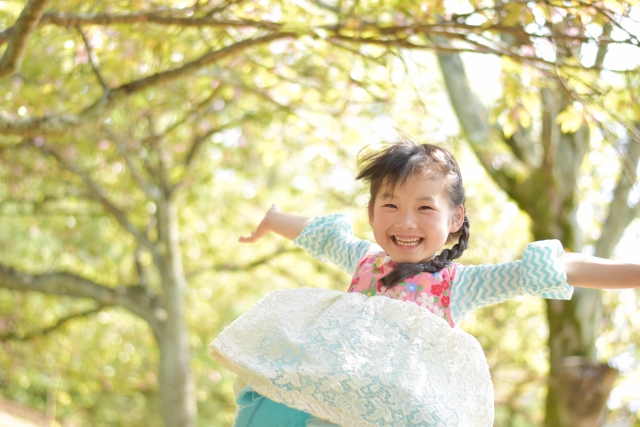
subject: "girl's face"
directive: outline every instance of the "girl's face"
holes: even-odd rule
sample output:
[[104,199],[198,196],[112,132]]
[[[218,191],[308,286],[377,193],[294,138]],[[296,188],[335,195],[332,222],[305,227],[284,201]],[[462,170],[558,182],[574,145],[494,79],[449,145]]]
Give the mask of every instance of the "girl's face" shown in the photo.
[[410,178],[403,184],[391,189],[383,183],[379,190],[369,216],[375,239],[385,252],[396,262],[423,262],[433,259],[447,241],[449,234],[459,230],[464,220],[464,209],[462,205],[451,208],[445,190],[443,179],[426,178],[419,175]]

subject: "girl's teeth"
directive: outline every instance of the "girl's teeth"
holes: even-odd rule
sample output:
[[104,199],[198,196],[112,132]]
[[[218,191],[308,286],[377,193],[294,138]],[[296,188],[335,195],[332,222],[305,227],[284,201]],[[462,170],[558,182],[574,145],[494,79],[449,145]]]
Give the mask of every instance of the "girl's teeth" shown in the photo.
[[414,246],[418,245],[421,239],[420,238],[409,240],[403,240],[396,237],[395,240],[398,245],[405,246]]

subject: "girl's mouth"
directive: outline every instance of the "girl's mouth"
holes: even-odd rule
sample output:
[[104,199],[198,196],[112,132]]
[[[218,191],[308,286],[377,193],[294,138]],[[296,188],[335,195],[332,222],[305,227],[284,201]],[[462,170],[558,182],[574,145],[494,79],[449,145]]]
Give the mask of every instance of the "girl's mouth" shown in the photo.
[[422,242],[423,238],[419,237],[402,237],[392,236],[392,240],[398,245],[400,246],[411,247],[419,245]]

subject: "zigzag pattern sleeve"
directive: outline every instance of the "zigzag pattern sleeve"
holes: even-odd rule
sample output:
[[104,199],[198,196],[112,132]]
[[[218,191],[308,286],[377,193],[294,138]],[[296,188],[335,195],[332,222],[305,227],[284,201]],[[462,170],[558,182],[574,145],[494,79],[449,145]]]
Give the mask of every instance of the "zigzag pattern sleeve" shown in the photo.
[[353,229],[343,214],[331,214],[315,218],[294,241],[295,245],[304,249],[317,259],[325,262],[330,261],[349,274],[353,274],[356,266],[365,253],[374,247],[373,243],[356,238],[353,234]]
[[459,324],[472,311],[485,306],[523,295],[530,295],[550,299],[570,299],[573,293],[573,287],[567,284],[567,278],[566,274],[557,261],[557,254],[565,253],[559,240],[547,240],[531,243],[525,249],[523,259],[517,261],[493,265],[463,266],[458,267],[455,280],[452,286],[451,309],[452,316],[455,324]]

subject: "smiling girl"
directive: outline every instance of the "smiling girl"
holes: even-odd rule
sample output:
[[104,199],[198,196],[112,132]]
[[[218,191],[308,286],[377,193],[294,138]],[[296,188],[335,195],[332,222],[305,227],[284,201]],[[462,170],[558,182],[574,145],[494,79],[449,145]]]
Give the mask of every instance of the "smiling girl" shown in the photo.
[[238,412],[235,427],[262,426],[491,426],[493,422],[493,389],[482,350],[474,339],[456,327],[474,309],[525,294],[556,299],[571,299],[574,286],[602,289],[640,287],[640,265],[620,263],[579,254],[565,254],[559,240],[533,242],[526,247],[522,260],[494,265],[467,266],[453,262],[468,248],[469,222],[465,212],[465,193],[458,164],[449,151],[433,145],[404,140],[360,156],[358,177],[371,185],[368,213],[376,244],[356,238],[344,216],[335,214],[312,218],[282,213],[274,204],[250,237],[240,237],[241,242],[254,242],[272,231],[290,239],[319,259],[335,263],[353,276],[347,293],[316,289],[303,289],[273,292],[230,326],[211,344],[212,356],[238,374],[242,387],[238,387]]

